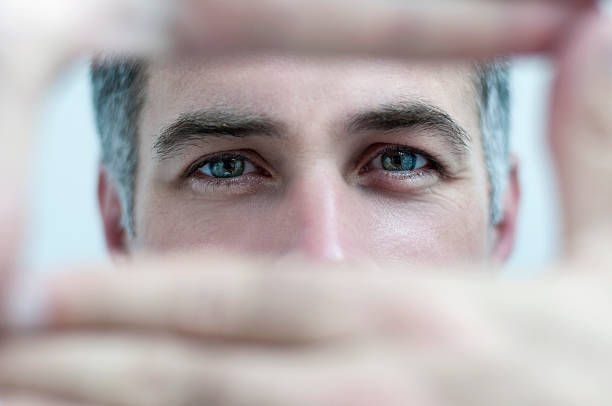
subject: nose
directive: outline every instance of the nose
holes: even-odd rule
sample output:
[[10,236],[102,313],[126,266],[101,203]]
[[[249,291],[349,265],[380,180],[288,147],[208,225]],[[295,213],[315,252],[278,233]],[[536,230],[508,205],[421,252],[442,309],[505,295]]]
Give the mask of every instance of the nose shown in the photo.
[[353,210],[349,207],[352,192],[350,187],[339,174],[335,175],[333,170],[328,170],[301,176],[289,186],[283,202],[285,207],[282,211],[286,217],[287,224],[290,234],[287,243],[285,255],[305,258],[309,260],[322,261],[343,261],[356,255],[359,250],[356,244],[355,233],[357,225],[351,219]]

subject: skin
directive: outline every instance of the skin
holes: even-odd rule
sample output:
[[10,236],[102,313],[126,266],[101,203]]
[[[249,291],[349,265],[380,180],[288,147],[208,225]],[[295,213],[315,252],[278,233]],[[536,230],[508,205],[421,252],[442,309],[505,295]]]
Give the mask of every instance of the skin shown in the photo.
[[[17,238],[0,239],[0,256],[3,299],[10,298],[0,311],[0,398],[5,406],[37,405],[44,406],[168,406],[185,405],[252,406],[345,405],[512,406],[528,404],[564,406],[608,406],[612,401],[609,379],[612,360],[610,314],[610,189],[609,144],[612,132],[610,113],[612,24],[594,13],[577,14],[568,33],[555,51],[556,77],[552,98],[550,138],[563,198],[566,251],[561,263],[549,270],[549,277],[524,282],[458,275],[453,266],[450,274],[420,278],[401,269],[376,274],[370,266],[341,268],[323,265],[324,272],[313,272],[313,265],[294,262],[284,264],[207,254],[135,258],[130,265],[97,268],[98,273],[80,265],[75,272],[31,281],[30,287],[6,282],[16,271]],[[26,201],[19,192],[28,163],[31,115],[39,79],[50,75],[49,67],[58,68],[57,61],[69,57],[61,33],[71,44],[93,36],[75,35],[69,24],[56,26],[21,24],[11,26],[16,38],[26,38],[34,25],[49,42],[31,44],[37,58],[49,53],[59,57],[0,78],[21,91],[1,94],[0,140],[13,149],[0,163],[4,190],[16,190],[3,199],[0,212],[7,236],[18,235]],[[68,2],[58,2],[87,22],[99,15]],[[450,33],[443,43],[464,43],[463,51],[472,56],[473,40]],[[501,53],[509,42],[505,33],[482,40]],[[114,16],[124,6],[105,1],[97,4]],[[471,18],[462,23],[478,32],[488,20]],[[446,32],[441,24],[439,34],[428,43],[434,50]],[[38,16],[25,4],[26,16]],[[11,65],[21,58],[9,58],[3,65]],[[133,28],[130,18],[120,20]],[[500,7],[514,3],[502,0]],[[299,1],[290,3],[303,10]]]
[[[109,246],[116,252],[144,251],[159,252],[181,249],[211,248],[281,258],[305,258],[318,261],[350,261],[395,262],[405,264],[504,261],[511,251],[518,200],[516,171],[510,171],[503,223],[493,226],[489,221],[489,191],[474,88],[469,64],[409,63],[393,60],[353,58],[311,58],[282,55],[244,55],[154,66],[150,68],[147,97],[142,113],[138,171],[135,199],[135,239],[128,241],[123,233],[106,233]],[[239,111],[269,117],[283,128],[278,138],[257,134],[245,138],[213,137],[193,142],[168,158],[161,158],[153,146],[165,128],[184,113],[205,110]],[[398,128],[392,131],[373,130],[353,131],[345,125],[356,114],[386,105],[424,101],[447,113],[470,137],[465,151],[451,147],[440,130],[420,128]],[[251,173],[214,187],[215,178],[200,173],[184,180],[184,169],[205,157],[229,151],[249,151],[246,156],[267,174]],[[427,160],[423,168],[395,173],[378,167],[362,172],[367,165],[379,161],[384,148],[395,144],[426,152],[445,164],[444,175]],[[119,208],[103,207],[107,202],[117,204],[112,185],[100,185],[102,214],[117,213]],[[117,216],[105,215],[106,230],[118,230]]]

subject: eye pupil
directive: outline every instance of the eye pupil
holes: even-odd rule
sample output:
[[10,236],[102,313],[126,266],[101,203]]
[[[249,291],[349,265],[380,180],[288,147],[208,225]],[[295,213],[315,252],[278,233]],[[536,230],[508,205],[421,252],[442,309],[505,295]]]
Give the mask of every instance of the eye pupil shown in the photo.
[[396,151],[383,154],[381,158],[383,169],[390,171],[413,171],[416,167],[417,162],[417,158],[416,154],[402,151]]
[[209,164],[211,173],[214,177],[219,178],[229,178],[241,176],[244,172],[244,159],[229,157],[231,158],[222,158],[213,160]]

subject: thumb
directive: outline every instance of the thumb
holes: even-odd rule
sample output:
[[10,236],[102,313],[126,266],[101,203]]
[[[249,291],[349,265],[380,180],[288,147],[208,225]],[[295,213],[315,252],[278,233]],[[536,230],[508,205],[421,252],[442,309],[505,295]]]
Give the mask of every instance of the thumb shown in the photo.
[[561,51],[558,62],[558,72],[553,91],[553,102],[551,112],[551,145],[558,169],[564,210],[566,254],[572,257],[605,253],[609,249],[605,246],[612,237],[612,23],[602,15],[590,14],[578,23],[569,40]]
[[9,91],[9,86],[3,86],[4,91],[0,97],[0,147],[3,153],[0,162],[0,188],[2,195],[0,199],[0,314],[3,309],[8,287],[15,275],[23,234],[23,225],[25,218],[28,157],[31,156],[31,143],[32,134],[31,125],[35,109],[34,105],[20,92],[17,97],[11,97],[16,94]]

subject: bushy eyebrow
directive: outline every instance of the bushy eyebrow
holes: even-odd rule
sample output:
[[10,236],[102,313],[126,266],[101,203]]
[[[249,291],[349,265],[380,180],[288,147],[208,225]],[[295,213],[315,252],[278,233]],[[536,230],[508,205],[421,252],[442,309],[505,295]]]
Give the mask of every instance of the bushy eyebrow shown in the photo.
[[419,133],[436,137],[442,137],[446,143],[450,145],[457,154],[465,154],[469,152],[472,140],[468,132],[451,117],[447,112],[436,106],[423,102],[418,101],[397,103],[383,105],[376,109],[357,113],[348,120],[346,126],[346,132],[353,133],[377,131],[392,132],[400,130],[424,130]]
[[[169,125],[162,130],[153,145],[153,150],[159,161],[172,158],[188,147],[207,140],[212,137],[226,137],[243,138],[251,136],[262,136],[281,137],[284,132],[284,125],[264,115],[239,112],[228,109],[216,109],[183,113]],[[471,141],[469,134],[445,111],[433,105],[419,101],[388,104],[353,115],[346,121],[345,132],[349,134],[377,131],[391,132],[401,130],[424,130],[419,133],[435,137],[441,137],[460,155],[469,153]]]
[[282,132],[282,125],[265,116],[231,111],[232,110],[203,110],[184,113],[161,131],[153,146],[153,150],[159,160],[170,159],[187,147],[196,143],[205,141],[211,137],[232,137],[241,138],[256,135],[279,137]]

